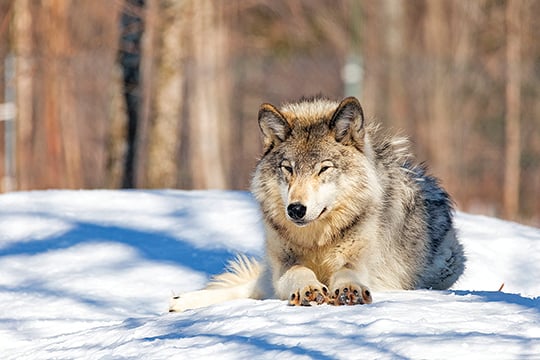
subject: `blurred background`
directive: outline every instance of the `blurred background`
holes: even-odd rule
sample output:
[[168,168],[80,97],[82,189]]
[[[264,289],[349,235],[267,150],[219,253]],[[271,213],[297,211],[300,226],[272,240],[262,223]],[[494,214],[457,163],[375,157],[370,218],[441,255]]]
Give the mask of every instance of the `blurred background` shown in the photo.
[[425,161],[452,195],[460,210],[501,217],[540,226],[540,9],[540,0],[256,0],[0,0],[0,162],[1,190],[124,188],[246,189],[262,147],[256,117],[261,102],[280,103],[319,93],[338,100],[350,94],[360,98],[368,117],[410,138],[418,161]]

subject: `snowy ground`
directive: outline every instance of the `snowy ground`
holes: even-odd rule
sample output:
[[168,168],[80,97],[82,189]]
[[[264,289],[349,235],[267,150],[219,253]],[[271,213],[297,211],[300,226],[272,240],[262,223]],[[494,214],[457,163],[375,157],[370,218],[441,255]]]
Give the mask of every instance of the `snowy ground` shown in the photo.
[[[259,256],[262,249],[262,235],[256,207],[248,193],[243,192],[123,191],[48,191],[4,194],[0,198],[0,359],[195,359],[209,357],[220,359],[374,359],[439,359],[443,358],[540,359],[540,230],[484,217],[458,213],[457,222],[469,259],[466,273],[452,291],[405,291],[374,294],[374,304],[348,307],[290,307],[278,300],[241,300],[178,314],[167,313],[170,295],[200,288],[212,274],[220,272],[228,259],[238,252]],[[503,292],[497,291],[504,281]]]

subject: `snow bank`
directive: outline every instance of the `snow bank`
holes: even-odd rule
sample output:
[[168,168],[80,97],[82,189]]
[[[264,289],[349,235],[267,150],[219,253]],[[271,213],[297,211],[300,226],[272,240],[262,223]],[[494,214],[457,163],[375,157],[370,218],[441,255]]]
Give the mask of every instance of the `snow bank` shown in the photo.
[[[348,307],[328,306],[293,308],[278,300],[240,300],[179,314],[167,314],[168,300],[172,294],[201,288],[210,276],[221,271],[226,261],[239,252],[257,256],[262,254],[262,231],[256,206],[250,195],[244,192],[200,191],[170,191],[52,191],[11,193],[0,196],[0,351],[3,359],[94,358],[158,359],[219,357],[223,359],[288,357],[292,359],[447,358],[470,355],[476,358],[534,358],[540,354],[540,230],[490,218],[457,213],[457,223],[469,260],[465,274],[451,291],[410,291],[375,293],[373,305]],[[497,291],[504,282],[503,292]]]

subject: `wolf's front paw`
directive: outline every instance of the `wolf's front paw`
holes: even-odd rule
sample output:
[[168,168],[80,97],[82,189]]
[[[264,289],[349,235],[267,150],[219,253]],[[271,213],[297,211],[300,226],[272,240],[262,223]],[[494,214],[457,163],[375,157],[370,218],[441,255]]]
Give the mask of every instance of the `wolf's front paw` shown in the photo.
[[349,283],[341,286],[333,290],[332,304],[337,305],[347,305],[368,304],[372,303],[372,298],[370,290],[367,287],[360,284],[353,283]]
[[297,290],[289,298],[289,305],[296,306],[305,306],[318,305],[326,303],[330,301],[328,294],[328,290],[325,286],[321,285],[309,285]]

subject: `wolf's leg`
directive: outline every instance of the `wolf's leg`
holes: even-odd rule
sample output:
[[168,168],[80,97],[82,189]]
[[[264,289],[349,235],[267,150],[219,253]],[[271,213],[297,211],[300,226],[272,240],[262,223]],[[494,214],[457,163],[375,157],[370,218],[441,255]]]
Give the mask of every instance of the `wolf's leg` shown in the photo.
[[356,271],[344,268],[344,269],[339,270],[333,274],[330,280],[330,287],[334,301],[333,302],[334,305],[345,305],[368,304],[372,302],[371,292],[367,286],[363,285]]
[[309,306],[313,304],[321,304],[329,301],[327,287],[318,280],[314,272],[308,268],[303,266],[295,265],[286,271],[277,281],[275,284],[276,293],[280,299],[288,299],[290,305],[297,305]]

